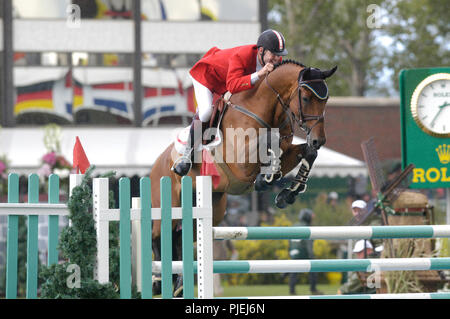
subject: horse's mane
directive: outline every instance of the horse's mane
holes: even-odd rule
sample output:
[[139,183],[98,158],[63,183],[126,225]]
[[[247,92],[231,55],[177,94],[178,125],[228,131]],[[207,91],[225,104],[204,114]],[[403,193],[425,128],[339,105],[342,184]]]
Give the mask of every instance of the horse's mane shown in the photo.
[[306,67],[305,65],[297,61],[291,59],[287,59],[285,60],[284,60],[280,63],[274,65],[274,70],[280,66],[287,64],[294,64],[302,67]]

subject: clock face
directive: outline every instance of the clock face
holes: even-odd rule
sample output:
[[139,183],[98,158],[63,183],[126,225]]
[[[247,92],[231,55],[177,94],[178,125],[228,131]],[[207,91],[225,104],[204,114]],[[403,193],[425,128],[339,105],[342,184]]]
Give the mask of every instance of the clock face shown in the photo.
[[413,94],[411,102],[411,110],[414,119],[421,129],[428,134],[440,137],[450,137],[450,74],[446,73],[438,73],[430,76],[423,80],[417,87]]

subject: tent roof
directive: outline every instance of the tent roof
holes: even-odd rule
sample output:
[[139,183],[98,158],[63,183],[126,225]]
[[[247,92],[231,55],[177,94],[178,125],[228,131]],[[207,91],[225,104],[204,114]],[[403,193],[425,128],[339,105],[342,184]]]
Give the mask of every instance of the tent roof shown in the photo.
[[[149,174],[151,167],[157,158],[172,141],[179,127],[149,128],[109,128],[105,127],[99,128],[61,127],[60,144],[61,152],[70,163],[73,158],[73,152],[76,136],[79,137],[90,163],[97,166],[97,172],[116,171],[118,176],[124,175],[129,176],[145,176]],[[9,171],[24,174],[36,173],[41,164],[41,158],[47,152],[44,142],[44,128],[35,128],[4,128],[0,130],[0,156],[6,155],[10,163]],[[312,169],[311,176],[357,176],[362,175],[367,176],[367,171],[364,163],[358,160],[332,150],[322,147]],[[302,139],[295,137],[293,144],[305,143]]]

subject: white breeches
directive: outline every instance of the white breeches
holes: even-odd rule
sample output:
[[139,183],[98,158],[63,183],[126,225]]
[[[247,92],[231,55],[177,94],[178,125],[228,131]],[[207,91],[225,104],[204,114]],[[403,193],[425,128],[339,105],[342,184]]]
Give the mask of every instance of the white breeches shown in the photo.
[[206,87],[202,84],[197,81],[191,76],[193,84],[196,99],[198,107],[199,118],[201,122],[209,122],[213,109],[212,105],[213,99],[213,93]]

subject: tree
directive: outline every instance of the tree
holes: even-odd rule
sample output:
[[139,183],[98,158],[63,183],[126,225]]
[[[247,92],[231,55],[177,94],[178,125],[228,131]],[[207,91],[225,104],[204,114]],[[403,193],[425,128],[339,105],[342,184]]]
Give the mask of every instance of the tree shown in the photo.
[[388,66],[393,70],[392,81],[398,91],[398,76],[401,69],[408,68],[435,67],[450,65],[450,52],[449,48],[450,38],[450,27],[448,15],[448,1],[444,0],[409,0],[407,1],[396,1],[387,5],[387,9],[390,20],[386,27],[386,34],[392,38],[394,45],[390,53]]
[[[92,217],[92,200],[91,187],[88,185],[93,167],[90,167],[86,172],[81,185],[76,187],[72,190],[72,194],[68,202],[68,207],[70,211],[69,218],[73,225],[65,227],[61,233],[59,246],[64,262],[56,264],[43,268],[40,273],[40,278],[44,283],[42,284],[40,297],[47,299],[64,299],[68,298],[81,299],[92,299],[97,298],[112,299],[119,298],[118,288],[118,250],[117,231],[114,232],[114,246],[110,246],[110,258],[112,252],[114,257],[110,261],[114,268],[114,273],[111,277],[112,282],[105,284],[101,284],[93,278],[97,250],[96,243],[96,239],[95,222]],[[72,285],[71,278],[75,278],[75,284]],[[112,204],[112,195],[110,192],[110,204]],[[74,276],[70,274],[72,271]],[[78,274],[80,278],[76,278]]]
[[337,76],[329,84],[331,92],[335,95],[349,95],[362,96],[367,93],[378,73],[382,71],[383,65],[382,61],[379,57],[384,55],[384,49],[375,43],[375,37],[377,29],[372,26],[368,25],[368,19],[372,13],[367,10],[370,4],[380,5],[384,1],[332,0],[307,0],[303,1],[285,0],[272,0],[269,7],[280,14],[279,21],[271,20],[272,27],[279,30],[285,34],[287,45],[290,50],[290,56],[309,66],[328,68],[334,65],[339,65]]
[[[406,0],[402,1],[370,0],[316,0],[270,0],[269,9],[277,19],[270,19],[271,27],[281,30],[286,38],[288,48],[292,57],[309,66],[324,68],[337,64],[339,68],[337,74],[329,84],[332,95],[355,95],[360,96],[369,94],[373,91],[384,94],[390,88],[398,89],[398,75],[401,69],[444,66],[450,64],[450,54],[449,45],[450,41],[448,17],[448,0]],[[387,70],[393,75],[388,84],[380,78]],[[383,44],[380,39],[390,40],[390,44]]]

